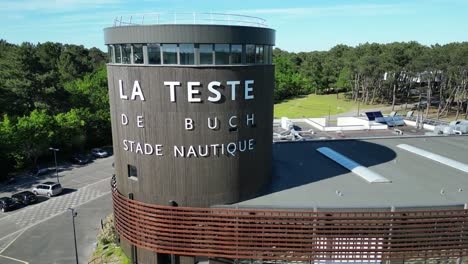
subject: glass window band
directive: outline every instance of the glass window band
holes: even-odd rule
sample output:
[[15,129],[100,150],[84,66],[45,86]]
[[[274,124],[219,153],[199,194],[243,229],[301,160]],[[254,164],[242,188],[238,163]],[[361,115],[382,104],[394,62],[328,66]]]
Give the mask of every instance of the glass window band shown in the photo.
[[185,43],[175,44],[165,43],[161,44],[157,43],[150,43],[146,44],[132,44],[108,45],[108,49],[109,63],[124,64],[172,65],[227,65],[260,64],[272,64],[272,51],[273,47],[269,45],[243,44],[213,44],[205,43],[201,44]]

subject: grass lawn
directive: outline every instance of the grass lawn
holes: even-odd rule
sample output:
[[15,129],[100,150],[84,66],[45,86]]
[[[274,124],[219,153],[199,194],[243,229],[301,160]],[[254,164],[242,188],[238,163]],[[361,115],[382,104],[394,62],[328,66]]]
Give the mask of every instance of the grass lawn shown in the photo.
[[[274,118],[288,117],[290,118],[313,117],[320,117],[353,111],[357,111],[358,107],[358,104],[351,100],[345,100],[343,94],[339,94],[339,98],[338,100],[336,94],[324,95],[316,95],[312,94],[306,96],[289,99],[274,105]],[[378,104],[374,105],[366,105],[360,104],[360,109],[365,109],[382,107],[387,106]]]

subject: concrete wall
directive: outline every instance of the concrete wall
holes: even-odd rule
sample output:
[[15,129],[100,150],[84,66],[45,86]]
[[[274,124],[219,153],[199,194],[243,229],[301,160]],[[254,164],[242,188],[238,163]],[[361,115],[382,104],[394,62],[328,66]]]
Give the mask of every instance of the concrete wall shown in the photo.
[[375,130],[381,130],[388,129],[389,126],[378,123],[371,122],[359,118],[351,117],[337,117],[337,126],[327,126],[327,118],[310,118],[304,119],[304,121],[315,128],[321,131],[349,131],[368,130],[366,129]]
[[[435,126],[434,125],[424,124],[423,123],[423,128],[427,130],[433,131],[435,130]],[[416,127],[416,122],[414,121],[408,120],[404,120],[404,121],[406,125]]]

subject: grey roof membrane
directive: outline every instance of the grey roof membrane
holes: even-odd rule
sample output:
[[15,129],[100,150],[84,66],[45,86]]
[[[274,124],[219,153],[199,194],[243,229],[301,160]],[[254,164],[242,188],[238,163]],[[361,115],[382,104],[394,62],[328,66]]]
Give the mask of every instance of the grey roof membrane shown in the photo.
[[[262,196],[236,204],[237,207],[296,208],[373,208],[443,206],[462,205],[468,203],[468,174],[437,162],[411,153],[395,147],[399,144],[407,144],[468,164],[468,136],[444,136],[438,137],[391,138],[357,140],[335,140],[274,143],[273,148],[273,178],[271,184],[267,187]],[[318,152],[318,147],[328,147],[340,153],[389,179],[392,183],[369,183]]]

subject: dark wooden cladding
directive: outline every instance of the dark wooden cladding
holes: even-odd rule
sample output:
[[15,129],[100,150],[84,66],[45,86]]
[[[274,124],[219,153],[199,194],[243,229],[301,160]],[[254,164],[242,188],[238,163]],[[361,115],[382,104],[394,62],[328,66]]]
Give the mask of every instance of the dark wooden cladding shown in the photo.
[[190,256],[203,256],[215,258],[298,261],[340,260],[349,261],[376,261],[444,258],[457,258],[468,256],[468,210],[401,211],[397,212],[324,212],[273,210],[250,210],[180,207],[162,206],[129,200],[113,188],[113,198],[116,228],[121,236],[131,244],[143,249],[154,252]]
[[105,44],[126,44],[131,43],[135,44],[140,43],[144,44],[149,43],[216,43],[239,44],[261,44],[274,46],[275,42],[275,30],[267,28],[244,26],[208,25],[140,25],[136,26],[110,27],[104,29],[104,40]]
[[[165,205],[171,200],[176,201],[181,206],[196,206],[203,207],[219,204],[228,204],[257,195],[264,185],[270,181],[272,165],[272,129],[273,107],[274,66],[270,65],[223,67],[171,67],[108,65],[108,74],[115,162],[115,169],[120,190],[126,195],[132,192],[136,201]],[[255,139],[255,147],[253,151],[238,152],[235,157],[224,155],[204,157],[192,157],[186,158],[174,157],[173,146],[223,144],[240,141]],[[163,145],[163,156],[137,154],[123,149],[123,139],[144,143]],[[129,97],[135,80],[139,81],[146,100],[121,100],[119,93],[119,80],[123,81],[125,94]],[[214,103],[206,101],[209,94],[207,86],[210,81],[220,81],[223,86],[220,90],[223,95],[222,102]],[[202,98],[203,103],[188,103],[187,98],[187,81],[201,81],[200,94],[196,96]],[[244,80],[254,80],[254,100],[244,100]],[[176,102],[171,102],[169,88],[163,85],[165,81],[179,81],[183,85],[176,89]],[[231,90],[225,81],[242,81],[236,91],[236,101],[231,101]],[[234,115],[238,116],[239,127],[238,131],[229,131],[228,118]],[[210,130],[207,125],[207,119],[217,117],[221,125],[218,130]],[[134,165],[138,172],[138,180],[128,179],[128,164]],[[194,118],[195,126],[194,131],[186,131],[184,127],[185,118]],[[255,127],[245,126],[246,115],[255,114]],[[143,115],[145,128],[137,128],[136,123],[136,115]],[[129,117],[129,124],[125,126],[121,125],[121,113]]]

